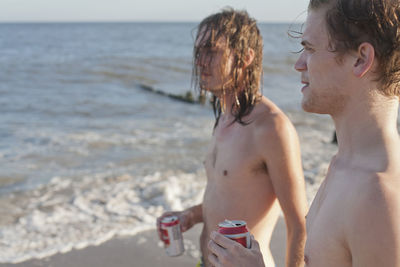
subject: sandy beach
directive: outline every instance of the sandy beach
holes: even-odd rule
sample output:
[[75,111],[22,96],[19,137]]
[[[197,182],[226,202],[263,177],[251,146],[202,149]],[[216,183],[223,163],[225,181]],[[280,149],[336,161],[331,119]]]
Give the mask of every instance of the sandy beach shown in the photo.
[[[164,250],[160,245],[156,232],[152,230],[146,231],[132,237],[115,238],[98,246],[92,246],[79,250],[73,250],[67,253],[62,254],[60,253],[44,259],[36,259],[16,264],[0,264],[3,267],[34,267],[38,266],[43,267],[89,267],[93,266],[100,267],[152,267],[173,266],[178,267],[195,266],[197,262],[199,253],[198,239],[201,229],[201,225],[197,225],[184,235],[186,248],[184,255],[177,257],[170,257],[165,254]],[[284,266],[284,262],[286,241],[286,230],[283,218],[280,218],[274,231],[271,243],[271,248],[277,267]]]

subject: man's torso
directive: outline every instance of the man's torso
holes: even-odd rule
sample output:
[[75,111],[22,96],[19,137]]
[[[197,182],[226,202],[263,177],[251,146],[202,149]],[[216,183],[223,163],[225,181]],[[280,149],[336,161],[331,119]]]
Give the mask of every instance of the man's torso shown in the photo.
[[272,257],[269,250],[269,243],[273,229],[276,223],[280,210],[268,172],[268,168],[259,151],[256,135],[260,123],[268,123],[268,119],[262,119],[261,116],[271,116],[265,107],[263,113],[256,109],[252,113],[254,120],[248,125],[241,125],[237,123],[229,125],[230,121],[220,120],[218,125],[215,129],[211,143],[204,164],[206,169],[208,181],[203,202],[203,214],[204,226],[201,241],[202,253],[206,257],[207,253],[206,249],[210,232],[217,229],[218,223],[226,219],[231,220],[245,220],[250,231],[259,242],[266,262],[272,262]]

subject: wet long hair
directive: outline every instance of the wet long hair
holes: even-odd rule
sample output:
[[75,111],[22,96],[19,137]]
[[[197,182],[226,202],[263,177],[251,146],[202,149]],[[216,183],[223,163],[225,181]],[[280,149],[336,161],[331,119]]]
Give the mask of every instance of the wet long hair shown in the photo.
[[[250,17],[246,11],[238,11],[231,8],[226,8],[220,12],[209,16],[200,23],[197,28],[196,41],[202,46],[195,46],[193,52],[192,84],[196,89],[200,89],[200,94],[204,94],[205,88],[201,87],[199,78],[200,72],[198,61],[202,55],[201,54],[215,46],[220,38],[225,38],[227,49],[233,56],[232,77],[233,85],[228,88],[229,93],[235,95],[236,97],[231,110],[235,120],[231,123],[238,122],[243,125],[251,123],[247,121],[243,121],[243,117],[251,113],[255,105],[261,98],[260,93],[260,89],[262,74],[263,43],[261,34],[256,24],[256,20]],[[213,95],[211,100],[213,107],[214,114],[216,119],[214,129],[217,125],[222,111],[222,104],[219,98]],[[246,57],[250,48],[254,50],[254,58],[251,64],[246,67],[243,74],[241,70],[244,65]],[[225,53],[226,60],[228,53]],[[211,34],[203,34],[207,32]],[[201,36],[202,40],[198,40]]]
[[309,6],[309,10],[314,10],[322,8],[326,8],[325,20],[327,24],[331,48],[340,56],[350,51],[357,51],[360,44],[364,42],[370,43],[374,48],[376,57],[378,61],[377,81],[379,81],[381,86],[380,90],[384,95],[391,96],[400,96],[400,2],[397,0],[310,0]]

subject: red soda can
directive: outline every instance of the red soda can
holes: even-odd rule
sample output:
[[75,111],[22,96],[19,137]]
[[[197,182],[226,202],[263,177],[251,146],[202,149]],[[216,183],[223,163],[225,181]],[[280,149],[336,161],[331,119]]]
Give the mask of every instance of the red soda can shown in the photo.
[[231,239],[241,244],[246,248],[250,248],[251,244],[250,234],[247,228],[246,223],[245,221],[238,220],[228,221],[230,220],[226,220],[218,224],[219,227],[218,232]]
[[183,236],[180,227],[180,222],[178,216],[169,216],[161,219],[161,231],[162,239],[167,255],[172,256],[177,256],[181,255],[184,251]]

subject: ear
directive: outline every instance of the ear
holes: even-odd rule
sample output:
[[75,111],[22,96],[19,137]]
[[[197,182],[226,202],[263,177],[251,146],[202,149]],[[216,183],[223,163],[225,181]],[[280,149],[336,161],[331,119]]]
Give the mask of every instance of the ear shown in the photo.
[[255,56],[255,53],[253,49],[249,47],[248,52],[244,59],[244,66],[245,68],[250,65],[253,61]]
[[355,76],[360,78],[364,76],[372,67],[375,59],[375,52],[374,47],[369,43],[365,42],[359,45],[356,57],[356,61],[354,64],[353,68],[353,72]]

